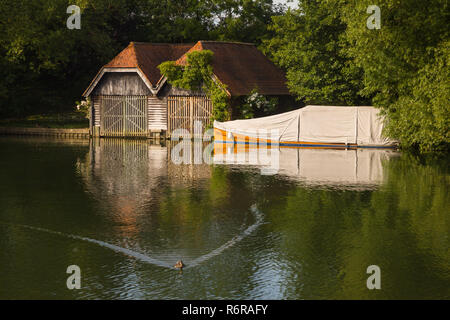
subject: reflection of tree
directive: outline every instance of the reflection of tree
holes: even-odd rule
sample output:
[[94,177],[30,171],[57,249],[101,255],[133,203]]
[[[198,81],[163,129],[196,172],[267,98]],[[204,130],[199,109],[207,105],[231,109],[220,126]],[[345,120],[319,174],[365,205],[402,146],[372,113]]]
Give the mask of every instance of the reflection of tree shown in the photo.
[[[384,163],[388,178],[381,187],[373,191],[331,190],[300,187],[291,188],[281,185],[277,194],[270,192],[264,194],[270,201],[262,206],[273,222],[273,229],[281,234],[283,239],[281,245],[288,261],[298,261],[298,265],[292,265],[291,274],[299,274],[290,285],[288,296],[316,298],[373,298],[377,297],[392,298],[404,298],[449,297],[449,284],[450,258],[448,237],[450,229],[448,190],[449,175],[434,164],[419,164],[408,155]],[[370,291],[364,286],[367,278],[366,267],[372,264],[380,265],[382,272],[382,292]],[[287,197],[280,199],[277,195],[285,193]]]
[[190,171],[187,165],[182,165],[176,171],[186,168],[185,178],[171,185],[166,191],[160,202],[160,227],[170,231],[174,239],[184,241],[174,243],[175,247],[185,248],[185,253],[194,252],[205,254],[223,244],[238,234],[241,230],[243,225],[247,226],[254,222],[249,210],[252,204],[252,197],[242,197],[242,193],[245,189],[249,190],[244,178],[241,185],[231,180],[222,167],[209,169],[208,179],[188,179]]

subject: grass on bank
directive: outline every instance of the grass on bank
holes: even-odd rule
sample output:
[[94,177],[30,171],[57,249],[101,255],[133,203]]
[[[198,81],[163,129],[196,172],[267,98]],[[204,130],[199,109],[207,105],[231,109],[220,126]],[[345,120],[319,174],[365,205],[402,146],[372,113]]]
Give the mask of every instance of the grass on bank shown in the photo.
[[82,114],[78,112],[72,112],[70,113],[47,114],[33,115],[29,116],[25,118],[18,118],[0,119],[0,127],[17,127],[40,128],[59,128],[70,129],[89,128],[89,120]]

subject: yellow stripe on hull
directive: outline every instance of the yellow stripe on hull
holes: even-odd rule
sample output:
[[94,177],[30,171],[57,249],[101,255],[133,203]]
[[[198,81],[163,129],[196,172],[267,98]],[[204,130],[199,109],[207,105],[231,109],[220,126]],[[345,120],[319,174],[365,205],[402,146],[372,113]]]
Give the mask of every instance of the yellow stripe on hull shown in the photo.
[[273,147],[290,148],[311,148],[318,149],[316,148],[334,149],[338,149],[355,148],[358,146],[355,144],[335,143],[319,142],[310,142],[298,141],[294,142],[290,141],[275,141],[268,139],[264,139],[251,137],[243,135],[233,133],[233,139],[228,139],[226,131],[214,127],[214,134],[215,144],[223,144],[225,149],[227,144],[245,144],[245,146],[254,147],[265,147],[269,148]]

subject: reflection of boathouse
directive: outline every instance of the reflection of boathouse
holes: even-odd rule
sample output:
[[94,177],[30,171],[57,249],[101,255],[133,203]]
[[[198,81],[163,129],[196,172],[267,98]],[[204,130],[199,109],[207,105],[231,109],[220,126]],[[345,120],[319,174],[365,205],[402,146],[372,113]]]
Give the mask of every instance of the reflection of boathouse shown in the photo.
[[178,144],[182,144],[179,155],[191,159],[196,152],[195,145],[189,141],[169,142],[164,146],[157,144],[151,144],[148,140],[106,139],[93,139],[90,147],[90,151],[85,161],[79,164],[87,189],[98,198],[106,197],[110,200],[110,195],[115,195],[114,201],[133,202],[132,206],[137,207],[145,205],[152,197],[152,190],[161,188],[165,185],[173,186],[182,183],[188,183],[198,179],[209,179],[212,171],[207,163],[197,164],[193,161],[180,164],[175,164],[171,158],[172,151]]
[[85,161],[79,163],[80,172],[84,183],[85,188],[102,208],[102,212],[110,212],[110,217],[124,234],[131,235],[138,232],[138,217],[143,214],[154,196],[155,191],[162,182],[167,169],[167,152],[164,147],[153,145],[144,140],[96,139],[91,141],[90,149]]
[[[98,205],[103,207],[103,212],[110,212],[111,217],[125,234],[130,235],[137,232],[140,216],[145,216],[149,219],[148,213],[157,212],[165,190],[181,185],[191,184],[211,178],[211,167],[206,164],[197,165],[193,164],[184,164],[178,165],[171,162],[170,155],[175,143],[171,142],[166,146],[151,144],[149,140],[107,139],[93,139],[90,146],[90,150],[84,161],[78,161],[78,169],[83,180],[85,189],[97,200]],[[194,153],[193,146],[186,146],[185,150],[189,155]]]

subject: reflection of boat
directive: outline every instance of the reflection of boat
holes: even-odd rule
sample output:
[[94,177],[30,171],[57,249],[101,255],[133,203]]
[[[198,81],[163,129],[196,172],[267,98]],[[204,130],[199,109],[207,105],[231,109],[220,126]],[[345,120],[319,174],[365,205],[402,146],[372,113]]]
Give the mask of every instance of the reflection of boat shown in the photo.
[[337,150],[333,149],[282,148],[253,148],[247,145],[226,145],[219,143],[215,143],[214,164],[224,164],[247,165],[260,167],[268,172],[276,173],[283,176],[310,184],[315,184],[337,186],[371,186],[380,184],[384,178],[382,162],[399,153],[391,150],[369,149]]
[[391,148],[396,146],[396,142],[382,136],[383,122],[379,114],[379,110],[373,107],[345,107],[323,106],[308,106],[303,108],[277,115],[253,119],[222,122],[214,121],[214,129],[215,141],[230,144],[267,144],[285,147],[340,148]]

